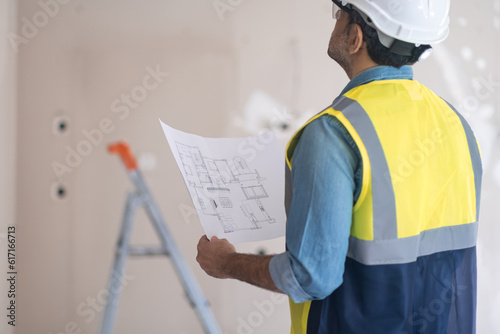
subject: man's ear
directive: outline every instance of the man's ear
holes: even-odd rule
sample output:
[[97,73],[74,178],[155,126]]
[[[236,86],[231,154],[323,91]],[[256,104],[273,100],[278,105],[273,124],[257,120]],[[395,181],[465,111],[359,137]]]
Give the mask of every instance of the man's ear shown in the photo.
[[363,33],[361,28],[360,25],[356,24],[352,24],[349,35],[349,50],[350,54],[356,54],[362,47],[364,42],[363,39]]

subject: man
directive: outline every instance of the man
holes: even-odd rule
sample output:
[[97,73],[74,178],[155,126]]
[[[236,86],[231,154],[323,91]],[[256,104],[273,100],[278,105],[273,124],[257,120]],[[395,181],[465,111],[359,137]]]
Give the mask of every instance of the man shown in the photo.
[[411,65],[423,57],[432,44],[444,40],[448,34],[449,0],[409,1],[333,0],[336,23],[327,52],[345,71],[351,80],[332,105],[316,116],[294,135],[287,148],[286,206],[287,210],[287,252],[273,256],[239,254],[227,240],[200,238],[197,261],[209,275],[220,278],[235,278],[269,290],[287,294],[291,300],[292,333],[370,333],[391,334],[416,333],[475,334],[476,286],[476,243],[482,169],[478,146],[470,127],[458,112],[427,88],[414,80]]

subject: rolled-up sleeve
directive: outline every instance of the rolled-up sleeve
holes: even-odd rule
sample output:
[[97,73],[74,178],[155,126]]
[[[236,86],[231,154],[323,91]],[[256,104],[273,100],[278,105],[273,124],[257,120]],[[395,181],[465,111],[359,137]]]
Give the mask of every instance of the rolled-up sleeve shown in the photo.
[[292,164],[292,174],[293,196],[287,221],[287,230],[286,235],[287,251],[272,258],[269,268],[273,280],[276,286],[296,302],[325,298],[341,285],[348,246],[354,201],[359,192],[360,162],[359,152],[351,137],[339,121],[332,116],[324,115],[313,121],[306,127],[294,152]]

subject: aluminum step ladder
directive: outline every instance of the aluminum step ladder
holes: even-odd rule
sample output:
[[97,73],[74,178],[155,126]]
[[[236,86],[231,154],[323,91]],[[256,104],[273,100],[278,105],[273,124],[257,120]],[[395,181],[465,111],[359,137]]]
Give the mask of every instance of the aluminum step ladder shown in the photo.
[[[128,256],[146,256],[161,255],[170,257],[173,263],[174,268],[183,286],[188,300],[195,311],[206,334],[218,334],[222,333],[212,312],[209,304],[195,278],[183,258],[157,206],[154,201],[148,188],[137,166],[136,160],[127,143],[123,142],[118,142],[108,146],[108,151],[112,154],[119,154],[126,168],[128,175],[135,187],[135,191],[128,194],[122,220],[122,225],[117,245],[112,274],[110,276],[108,286],[108,295],[100,330],[100,334],[111,334],[113,330],[114,320],[116,313],[120,291],[121,279],[123,275],[126,260]],[[161,247],[145,246],[130,246],[130,240],[135,212],[140,207],[144,208],[154,227],[161,242]]]

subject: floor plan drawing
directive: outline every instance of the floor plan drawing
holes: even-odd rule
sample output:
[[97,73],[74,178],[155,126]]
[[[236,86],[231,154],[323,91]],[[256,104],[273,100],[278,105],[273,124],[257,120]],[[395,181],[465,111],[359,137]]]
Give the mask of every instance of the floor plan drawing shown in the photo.
[[[195,205],[203,214],[213,216],[217,218],[225,234],[237,231],[262,229],[263,224],[276,224],[276,219],[271,217],[261,200],[269,197],[263,183],[265,179],[260,176],[257,170],[251,170],[245,160],[239,156],[235,156],[231,159],[217,159],[203,156],[199,147],[187,145],[176,141],[175,146],[178,152],[181,163],[181,171],[184,175],[188,189]],[[245,216],[247,220],[235,219],[235,210],[239,210]]]
[[[208,138],[175,129],[160,121],[163,130],[187,189],[200,223],[208,239],[213,237],[224,238],[233,243],[261,241],[285,236],[286,227],[286,215],[284,207],[285,151],[273,133],[267,132],[256,136],[236,138]],[[184,201],[185,194],[179,194],[179,200]],[[167,176],[169,180],[176,175],[172,174]]]

